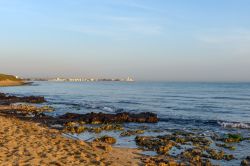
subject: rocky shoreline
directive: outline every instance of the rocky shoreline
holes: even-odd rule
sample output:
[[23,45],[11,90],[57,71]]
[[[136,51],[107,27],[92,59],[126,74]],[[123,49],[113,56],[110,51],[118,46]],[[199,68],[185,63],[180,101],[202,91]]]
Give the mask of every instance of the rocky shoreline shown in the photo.
[[[62,136],[63,131],[49,127],[51,125],[55,122],[55,118],[44,115],[45,112],[53,111],[53,108],[47,106],[39,107],[27,104],[15,104],[20,102],[31,103],[40,103],[45,102],[44,97],[37,97],[33,96],[25,97],[10,96],[0,93],[0,126],[1,124],[0,133],[0,165],[68,165],[114,165],[112,166],[121,165],[141,165],[139,150],[124,148],[113,148],[107,143],[95,140],[97,141],[89,143],[79,140],[68,138]],[[50,119],[52,120],[47,122],[46,119]],[[102,141],[110,139],[106,138]]]
[[[226,162],[236,159],[234,155],[230,154],[230,151],[234,151],[236,147],[234,145],[243,141],[249,141],[250,138],[241,136],[242,135],[229,133],[224,135],[215,135],[211,137],[193,132],[180,131],[180,130],[163,135],[155,136],[147,136],[143,135],[147,130],[147,128],[139,128],[135,130],[129,130],[124,128],[124,123],[157,123],[159,120],[156,114],[148,112],[135,114],[126,112],[114,114],[96,113],[79,114],[75,113],[66,113],[63,115],[55,117],[47,115],[46,112],[52,112],[53,108],[46,106],[39,107],[37,106],[26,104],[17,104],[20,103],[44,103],[47,101],[42,97],[37,96],[23,97],[11,96],[0,93],[0,115],[5,117],[18,119],[22,121],[34,122],[51,129],[56,129],[59,133],[70,134],[81,134],[87,132],[100,133],[103,131],[119,131],[121,137],[135,136],[135,142],[141,151],[153,151],[157,154],[154,156],[141,155],[137,160],[132,159],[136,156],[131,155],[127,160],[136,161],[134,164],[152,166],[156,165],[163,166],[171,165],[175,166],[194,165],[204,165],[208,166],[213,165],[213,161],[222,161]],[[105,151],[113,148],[109,145],[115,144],[117,140],[110,136],[106,135],[98,138],[94,138],[90,144],[102,147]],[[249,156],[246,156],[246,158],[242,160],[241,165],[250,165]],[[223,151],[224,148],[227,152]]]

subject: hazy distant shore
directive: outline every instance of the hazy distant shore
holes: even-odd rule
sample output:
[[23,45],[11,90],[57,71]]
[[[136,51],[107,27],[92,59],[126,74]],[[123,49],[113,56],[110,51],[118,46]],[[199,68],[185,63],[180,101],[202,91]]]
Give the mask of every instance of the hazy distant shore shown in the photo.
[[18,86],[28,84],[23,80],[21,79],[16,76],[3,74],[0,74],[0,86]]
[[3,80],[5,81],[0,81],[0,86],[4,87],[7,86],[16,86],[25,85],[26,83],[22,81],[17,81],[7,80]]

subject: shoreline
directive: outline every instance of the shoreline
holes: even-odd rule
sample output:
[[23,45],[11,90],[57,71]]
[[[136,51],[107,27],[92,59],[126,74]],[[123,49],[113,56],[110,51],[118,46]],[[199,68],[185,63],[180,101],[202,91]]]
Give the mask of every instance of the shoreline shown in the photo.
[[24,121],[17,118],[4,115],[0,112],[0,126],[1,124],[0,133],[1,142],[0,153],[0,163],[5,164],[17,164],[48,165],[115,165],[141,165],[139,150],[135,149],[127,148],[113,148],[109,145],[104,143],[86,143],[85,141],[77,140],[70,138],[63,137],[60,131],[53,129],[47,127],[38,123],[28,121]]
[[[73,137],[68,137],[63,130],[57,129],[50,126],[56,119],[50,117],[43,114],[43,112],[49,111],[50,108],[45,106],[44,109],[29,105],[33,103],[43,103],[47,101],[41,96],[30,96],[26,97],[8,96],[0,92],[0,145],[0,163],[6,165],[12,164],[15,165],[25,165],[27,164],[36,165],[107,165],[116,166],[142,165],[142,161],[141,159],[143,156],[138,149],[128,148],[113,147],[108,143],[100,141],[87,142]],[[25,102],[25,105],[14,105],[19,102]],[[29,117],[30,113],[35,116]],[[39,116],[44,116],[44,118]]]
[[0,87],[16,86],[20,86],[30,84],[22,81],[17,81],[7,80],[3,80],[5,81],[0,81]]
[[[33,139],[33,136],[37,132],[43,131],[46,147],[54,149],[58,149],[57,145],[52,141],[47,133],[55,131],[58,137],[69,140],[74,140],[75,144],[67,144],[60,145],[75,153],[69,153],[63,154],[65,158],[80,153],[75,151],[78,147],[76,142],[81,142],[87,145],[85,148],[89,147],[93,152],[88,151],[90,156],[86,158],[91,158],[93,154],[97,159],[83,165],[157,165],[165,166],[166,165],[177,165],[175,166],[194,164],[211,166],[220,162],[225,165],[228,162],[239,163],[241,158],[236,158],[232,152],[239,146],[236,144],[243,143],[246,147],[250,139],[249,135],[244,135],[234,132],[229,132],[219,135],[211,133],[210,135],[204,135],[201,130],[197,129],[192,131],[173,129],[164,134],[159,134],[164,130],[152,130],[144,126],[143,123],[156,124],[159,120],[156,114],[148,112],[134,114],[129,112],[111,113],[88,113],[82,114],[65,112],[63,115],[53,116],[47,113],[54,111],[53,107],[47,106],[41,103],[46,103],[46,99],[41,96],[26,96],[24,97],[12,96],[0,93],[0,126],[10,124],[11,126],[0,130],[2,134],[2,140],[7,139],[15,142],[16,133],[23,131],[22,137],[28,138],[27,140]],[[133,140],[137,145],[135,149],[127,148],[129,146],[123,146],[126,148],[111,148],[122,138],[126,138],[122,141],[127,141],[126,137],[133,136]],[[95,134],[104,132],[114,131],[118,134],[118,138],[114,135],[109,136],[102,135],[91,137],[91,143],[89,139],[78,138],[78,135],[90,132]],[[142,125],[132,129],[126,128],[124,124],[129,122],[136,123],[141,123]],[[28,131],[27,127],[22,127],[25,122],[33,129],[35,125],[42,128],[36,129],[34,133]],[[34,146],[32,142],[27,142],[27,144],[18,143],[20,148]],[[144,155],[141,153],[149,151],[155,152],[155,155]],[[4,157],[5,153],[0,155],[0,162],[2,156],[4,158],[12,155],[11,153]],[[250,163],[247,156],[243,156],[247,158],[241,162]],[[14,119],[14,121],[6,122],[6,119],[1,118]],[[38,154],[37,156],[39,159],[45,156]],[[146,132],[153,132],[156,134],[150,135]],[[48,153],[54,153],[56,157],[58,153],[49,151]],[[31,104],[42,104],[40,107]],[[19,146],[11,149],[19,149]],[[80,161],[76,158],[75,163]],[[46,142],[51,142],[48,146]],[[78,162],[73,164],[79,165]],[[41,141],[38,138],[37,142]],[[5,146],[8,150],[8,145]]]

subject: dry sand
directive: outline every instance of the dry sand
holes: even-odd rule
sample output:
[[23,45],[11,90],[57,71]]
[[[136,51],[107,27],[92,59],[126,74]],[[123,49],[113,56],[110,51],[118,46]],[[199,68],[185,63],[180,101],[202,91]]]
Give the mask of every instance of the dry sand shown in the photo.
[[4,81],[0,81],[0,86],[17,86],[22,85],[25,83],[21,81],[19,81],[5,80]]
[[141,165],[139,151],[135,149],[117,148],[111,148],[110,145],[101,144],[87,143],[83,141],[75,140],[63,137],[59,131],[47,128],[33,122],[22,121],[13,117],[5,117],[0,114],[0,165],[6,166],[7,165],[68,165],[66,166],[75,165],[112,165],[116,166],[123,165]]

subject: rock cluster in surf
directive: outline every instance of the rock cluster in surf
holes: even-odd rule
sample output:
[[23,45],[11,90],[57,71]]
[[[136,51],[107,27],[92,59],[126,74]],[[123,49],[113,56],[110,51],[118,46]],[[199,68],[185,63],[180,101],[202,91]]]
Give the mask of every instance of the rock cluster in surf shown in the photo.
[[46,102],[45,98],[41,96],[32,96],[22,97],[7,95],[3,93],[0,93],[0,104],[3,105],[9,105],[13,103],[23,102],[28,103],[41,103]]

